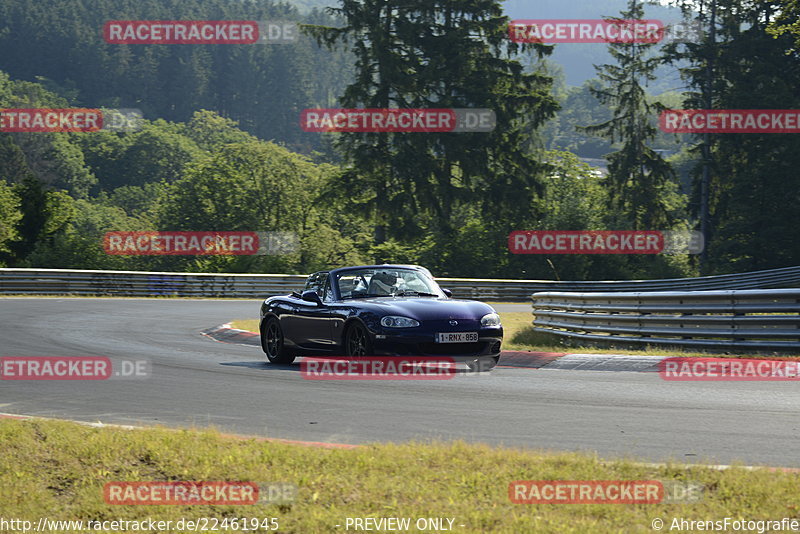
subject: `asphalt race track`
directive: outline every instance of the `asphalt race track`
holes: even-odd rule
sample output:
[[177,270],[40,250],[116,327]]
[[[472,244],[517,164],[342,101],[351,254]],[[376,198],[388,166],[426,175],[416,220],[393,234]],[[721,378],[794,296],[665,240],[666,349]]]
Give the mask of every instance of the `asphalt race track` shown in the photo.
[[114,361],[146,359],[152,363],[151,377],[128,380],[86,381],[0,381],[0,412],[124,424],[211,425],[228,432],[298,440],[349,443],[410,440],[456,439],[541,449],[595,451],[602,457],[630,457],[645,460],[800,467],[800,390],[798,382],[663,382],[656,373],[545,370],[500,368],[480,376],[460,375],[448,381],[311,381],[302,379],[298,365],[277,368],[266,364],[259,348],[216,342],[199,334],[202,330],[239,318],[257,317],[259,301],[25,298],[1,298],[0,305],[0,356],[108,356]]

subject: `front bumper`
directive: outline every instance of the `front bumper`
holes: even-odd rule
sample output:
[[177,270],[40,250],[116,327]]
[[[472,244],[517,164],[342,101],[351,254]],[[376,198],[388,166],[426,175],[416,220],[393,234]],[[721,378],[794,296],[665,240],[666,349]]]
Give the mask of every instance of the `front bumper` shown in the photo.
[[503,330],[501,326],[496,328],[483,328],[478,330],[479,340],[473,343],[435,343],[436,333],[402,332],[394,331],[388,332],[384,330],[373,334],[373,348],[376,355],[381,356],[413,356],[450,357],[457,358],[462,357],[466,359],[483,356],[496,356],[500,354],[503,337]]

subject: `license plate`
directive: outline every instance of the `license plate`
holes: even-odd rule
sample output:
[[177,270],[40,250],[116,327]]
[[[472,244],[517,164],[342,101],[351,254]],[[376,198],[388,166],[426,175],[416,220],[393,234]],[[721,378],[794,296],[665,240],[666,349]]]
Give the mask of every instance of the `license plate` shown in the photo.
[[436,343],[469,343],[478,342],[479,337],[477,332],[460,332],[456,333],[437,333],[436,338]]

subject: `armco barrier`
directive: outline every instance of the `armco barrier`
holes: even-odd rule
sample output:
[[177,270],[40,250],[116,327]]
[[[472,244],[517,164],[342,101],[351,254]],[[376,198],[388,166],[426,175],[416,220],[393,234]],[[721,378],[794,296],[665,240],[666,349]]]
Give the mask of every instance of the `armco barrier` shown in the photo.
[[0,269],[0,293],[7,294],[42,295],[88,295],[142,297],[158,296],[256,298],[272,295],[285,294],[303,287],[307,276],[297,275],[206,274],[155,272],[72,270],[49,269]]
[[679,346],[701,348],[800,351],[800,289],[779,289],[773,290],[601,293],[579,293],[551,292],[535,293],[532,297],[535,330],[575,339],[597,342]]
[[[262,298],[273,295],[285,294],[302,288],[306,277],[302,275],[208,274],[156,272],[72,270],[52,269],[7,269],[0,269],[0,294],[55,295],[168,296],[251,298]],[[528,280],[437,278],[440,285],[451,290],[455,297],[505,301],[521,301],[529,299],[532,293],[546,291],[600,291],[605,292],[780,288],[800,285],[800,266],[749,273],[694,278],[641,281],[595,281],[567,282]]]

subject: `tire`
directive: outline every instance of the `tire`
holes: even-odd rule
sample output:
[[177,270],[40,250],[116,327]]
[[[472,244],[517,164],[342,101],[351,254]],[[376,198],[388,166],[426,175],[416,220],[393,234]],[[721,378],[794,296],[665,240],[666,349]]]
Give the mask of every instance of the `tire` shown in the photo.
[[477,359],[473,361],[467,362],[467,366],[471,372],[487,372],[494,368],[499,362],[500,355],[492,357],[482,357]]
[[284,338],[279,321],[274,317],[270,317],[261,329],[261,341],[262,349],[266,355],[269,362],[273,364],[290,364],[295,360],[295,356],[287,354],[284,344]]
[[354,322],[348,328],[345,333],[344,340],[345,356],[371,356],[373,351],[372,342],[366,329],[360,322]]

